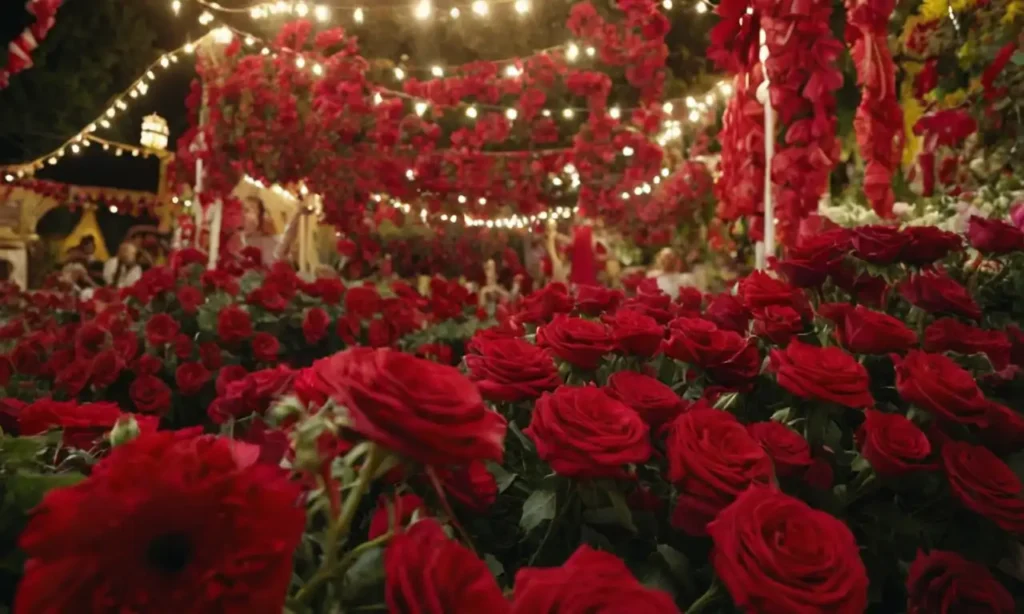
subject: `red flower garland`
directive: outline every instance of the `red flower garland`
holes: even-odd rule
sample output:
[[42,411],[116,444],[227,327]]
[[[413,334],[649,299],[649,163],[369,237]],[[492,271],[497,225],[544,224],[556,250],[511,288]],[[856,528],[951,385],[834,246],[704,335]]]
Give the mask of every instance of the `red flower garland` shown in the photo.
[[772,107],[778,115],[780,133],[785,136],[777,145],[772,164],[772,174],[778,222],[778,236],[782,244],[790,243],[796,236],[800,221],[816,212],[821,198],[827,190],[829,175],[839,160],[841,150],[836,134],[836,103],[834,92],[842,86],[843,78],[835,63],[844,46],[832,34],[829,26],[832,10],[830,0],[811,0],[804,2],[769,0],[754,0],[754,12],[759,15],[770,57],[765,61]]
[[856,112],[854,123],[859,149],[865,163],[864,191],[873,209],[880,217],[891,217],[895,198],[891,183],[893,174],[897,172],[903,147],[903,115],[895,82],[895,67],[887,41],[887,28],[897,0],[847,0],[847,25],[846,36],[856,68],[862,91],[861,101]]
[[0,69],[0,90],[5,89],[9,84],[10,77],[30,68],[33,64],[31,54],[45,38],[55,22],[55,15],[63,0],[29,0],[26,4],[26,10],[36,18],[35,22],[8,44],[8,59],[6,65]]

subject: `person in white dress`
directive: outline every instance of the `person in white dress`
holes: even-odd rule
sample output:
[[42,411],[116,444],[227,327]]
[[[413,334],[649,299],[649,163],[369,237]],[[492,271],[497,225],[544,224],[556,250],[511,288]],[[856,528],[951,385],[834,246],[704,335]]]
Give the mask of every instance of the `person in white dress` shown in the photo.
[[250,196],[244,200],[244,242],[246,247],[255,247],[261,252],[263,264],[269,265],[288,257],[297,238],[300,218],[311,213],[313,209],[300,205],[282,234],[274,234],[274,224],[269,217],[264,203],[258,196]]
[[107,287],[124,288],[131,286],[142,277],[142,269],[137,260],[138,253],[136,245],[128,240],[120,245],[116,256],[106,262],[103,269],[103,277]]

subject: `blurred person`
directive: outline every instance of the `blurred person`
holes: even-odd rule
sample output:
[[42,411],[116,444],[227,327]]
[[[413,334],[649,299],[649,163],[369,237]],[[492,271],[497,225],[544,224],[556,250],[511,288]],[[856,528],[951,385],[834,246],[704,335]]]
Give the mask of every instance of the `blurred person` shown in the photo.
[[103,268],[103,278],[107,286],[114,288],[123,288],[131,286],[142,277],[142,269],[138,262],[138,247],[132,242],[126,241],[121,244],[115,257],[107,261]]
[[268,214],[266,207],[262,199],[257,196],[248,196],[243,203],[244,220],[243,225],[243,239],[245,246],[255,248],[260,251],[264,265],[269,265],[288,257],[297,238],[299,229],[299,221],[302,216],[311,214],[314,209],[300,205],[282,234],[276,234],[274,225]]

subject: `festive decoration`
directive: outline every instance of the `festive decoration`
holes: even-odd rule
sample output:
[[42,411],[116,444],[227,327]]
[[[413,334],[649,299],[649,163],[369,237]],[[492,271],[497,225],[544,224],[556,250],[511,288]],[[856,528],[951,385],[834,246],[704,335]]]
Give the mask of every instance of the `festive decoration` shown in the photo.
[[10,77],[32,67],[32,53],[44,40],[55,23],[55,16],[63,0],[28,0],[25,6],[27,11],[35,18],[34,23],[27,28],[8,44],[8,52],[6,65],[0,67],[0,91],[9,85]]
[[140,140],[141,145],[147,148],[159,150],[165,150],[168,143],[169,132],[166,120],[156,114],[152,114],[145,117],[143,121]]

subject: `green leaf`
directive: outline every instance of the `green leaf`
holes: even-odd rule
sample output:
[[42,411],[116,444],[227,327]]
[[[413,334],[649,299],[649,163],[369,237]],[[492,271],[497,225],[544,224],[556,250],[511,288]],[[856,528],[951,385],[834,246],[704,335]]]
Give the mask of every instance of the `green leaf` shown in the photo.
[[375,594],[383,584],[385,576],[383,562],[383,548],[377,547],[369,550],[359,556],[345,574],[343,585],[342,601],[348,603],[365,601]]
[[0,456],[5,466],[12,466],[32,464],[36,457],[49,445],[45,436],[29,437],[17,437],[7,436],[0,439]]
[[551,490],[540,489],[533,492],[524,503],[522,513],[520,520],[520,526],[526,534],[528,533],[542,522],[546,520],[553,520],[556,513],[556,500],[557,496],[555,491]]
[[483,560],[488,567],[490,571],[495,578],[499,578],[504,575],[505,571],[504,565],[493,555],[489,553],[486,553]]
[[1011,61],[1017,66],[1024,66],[1024,51],[1018,50],[1011,57]]
[[78,473],[46,474],[27,471],[18,471],[7,480],[7,496],[14,505],[25,512],[29,511],[40,503],[46,493],[53,489],[71,486],[83,480],[85,476]]
[[518,476],[518,474],[510,472],[505,469],[500,465],[492,462],[487,462],[487,468],[494,477],[498,488],[498,492],[502,493],[512,485]]
[[871,468],[870,463],[862,456],[858,455],[852,462],[850,466],[851,470],[855,472],[860,472]]
[[669,545],[663,544],[657,545],[657,552],[676,584],[683,587],[685,592],[689,595],[697,594],[696,587],[693,581],[693,571],[691,563],[684,554]]

